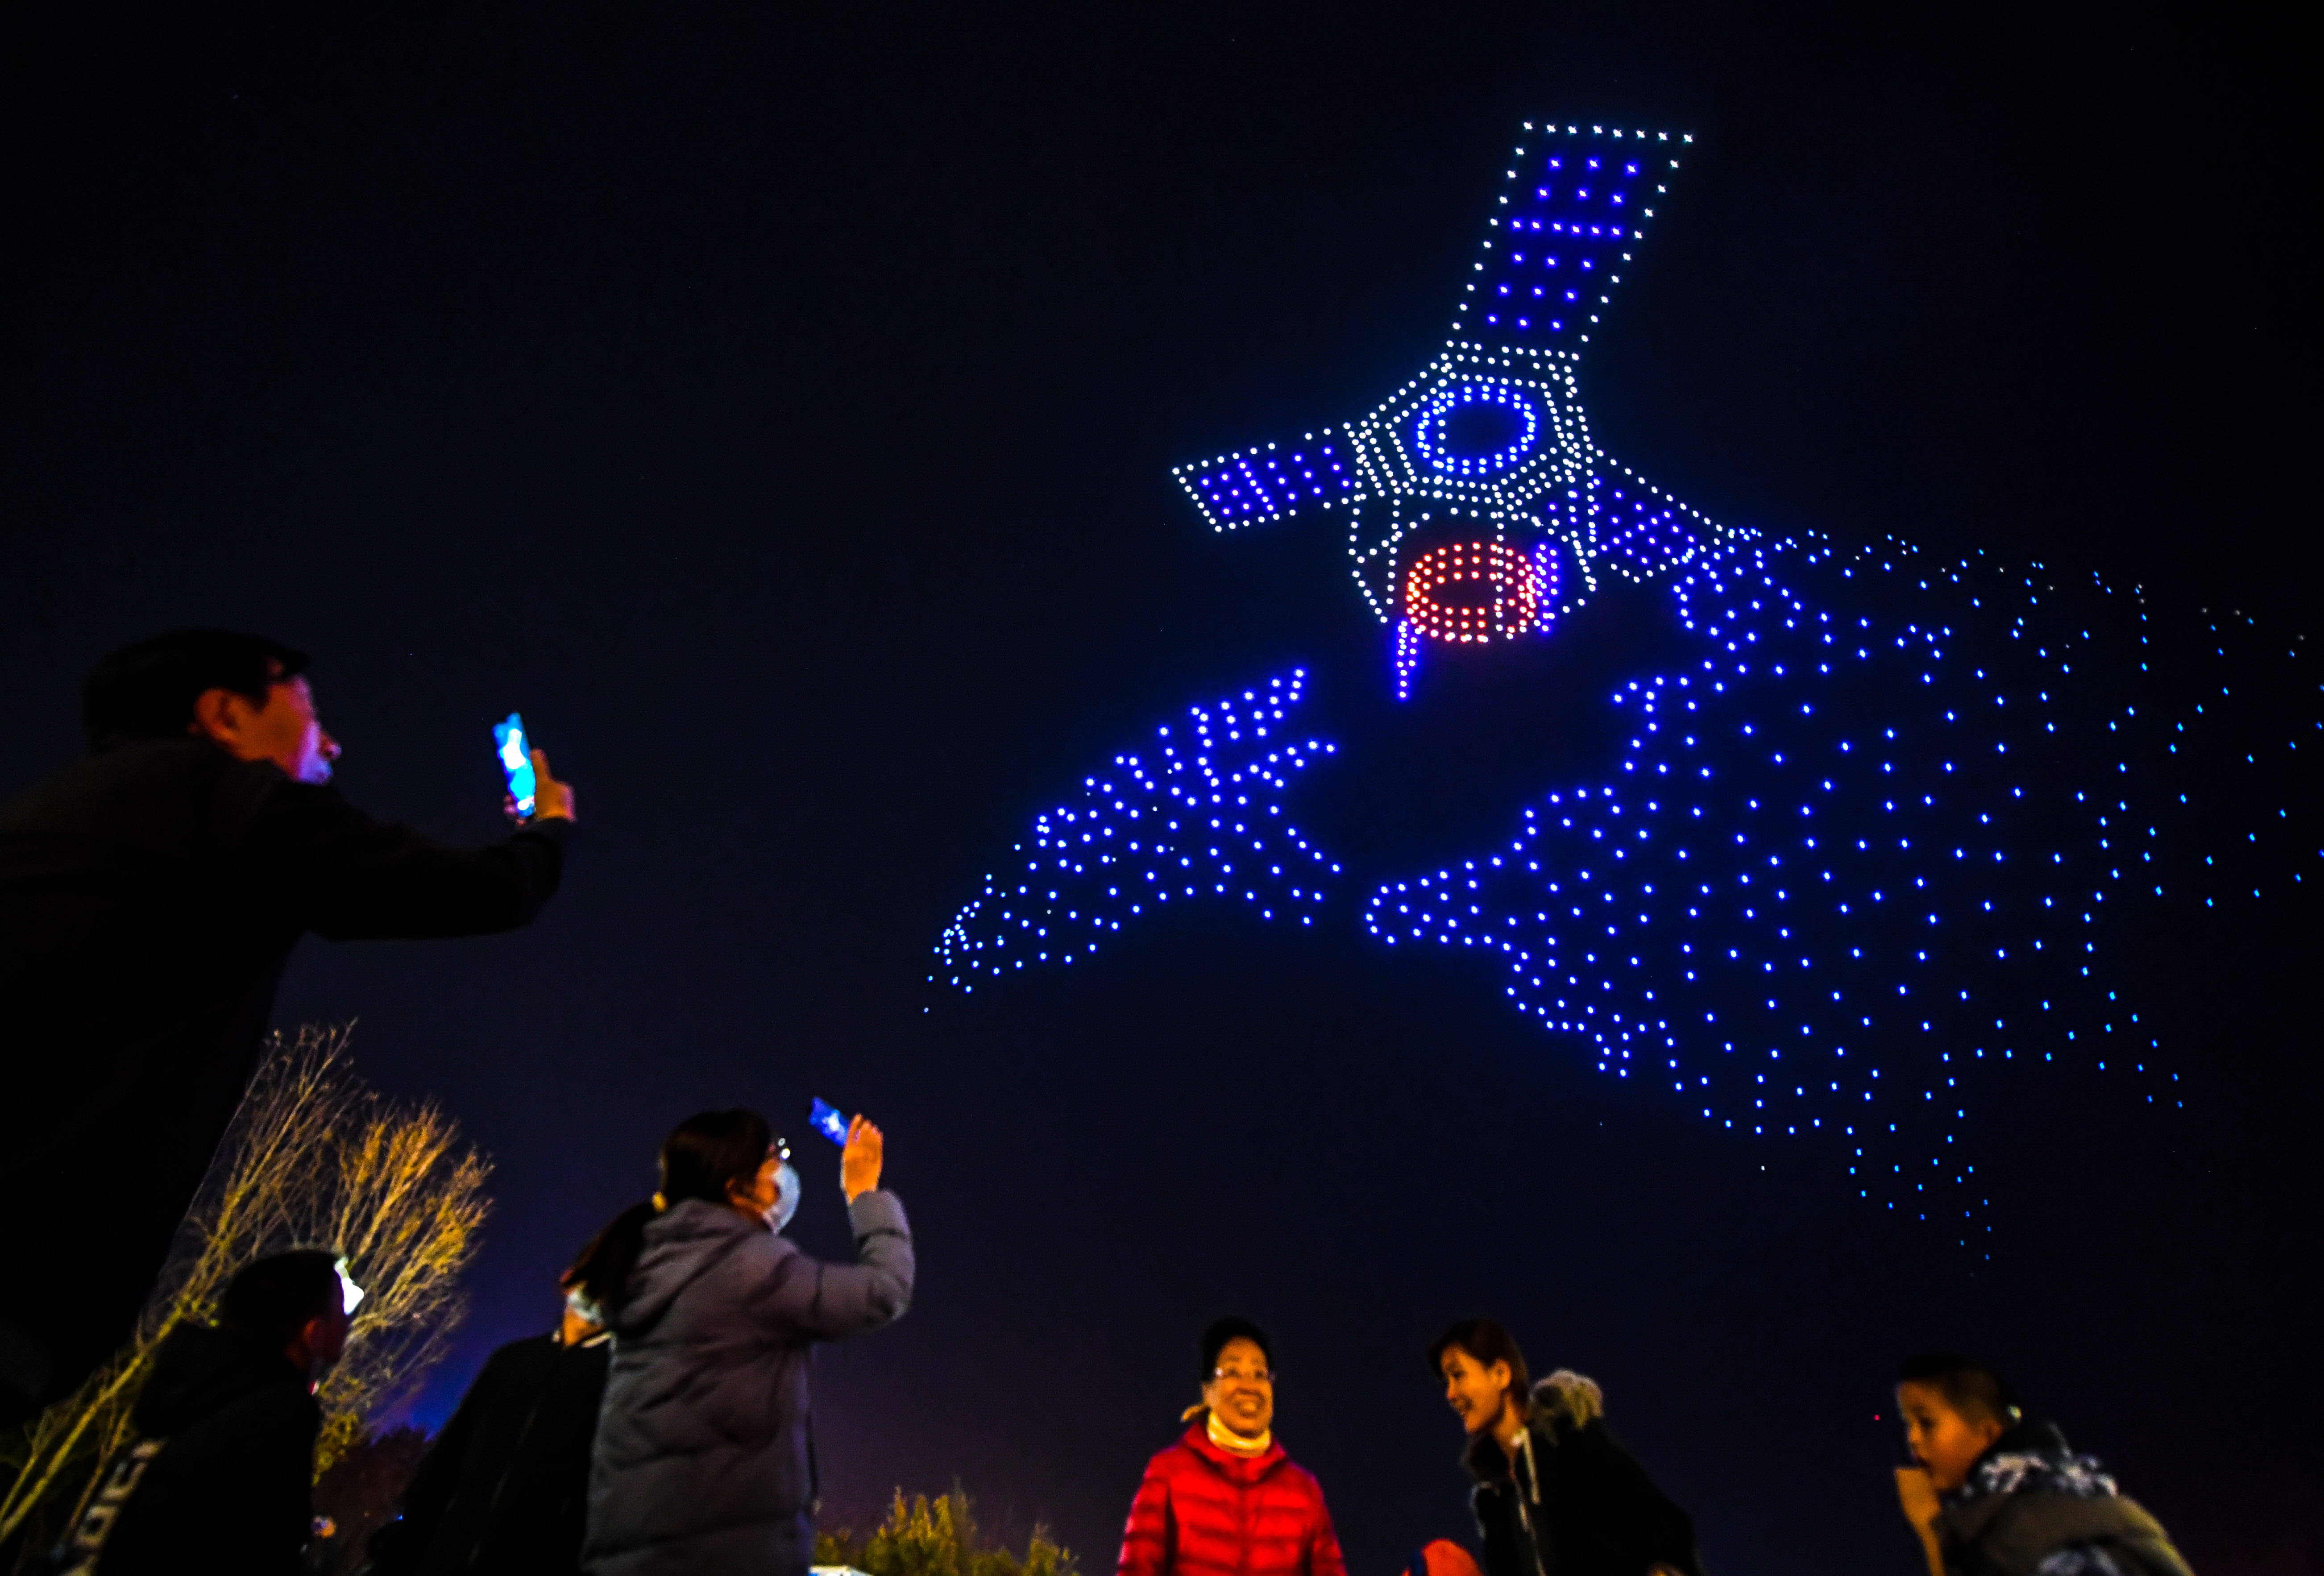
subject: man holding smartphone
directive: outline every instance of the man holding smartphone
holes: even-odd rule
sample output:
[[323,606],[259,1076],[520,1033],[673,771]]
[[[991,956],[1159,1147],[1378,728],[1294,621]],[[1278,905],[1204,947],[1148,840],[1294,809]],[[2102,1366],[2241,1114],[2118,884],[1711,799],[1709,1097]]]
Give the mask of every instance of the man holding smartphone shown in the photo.
[[363,814],[327,786],[340,746],[319,724],[303,653],[260,636],[184,630],[121,650],[97,665],[84,691],[89,754],[0,809],[0,1159],[14,1241],[0,1266],[0,1422],[10,1421],[69,1391],[126,1337],[259,1056],[287,955],[308,930],[335,939],[449,936],[509,930],[530,922],[558,888],[573,831],[573,795],[536,750],[537,808],[509,837],[481,849],[455,848]]

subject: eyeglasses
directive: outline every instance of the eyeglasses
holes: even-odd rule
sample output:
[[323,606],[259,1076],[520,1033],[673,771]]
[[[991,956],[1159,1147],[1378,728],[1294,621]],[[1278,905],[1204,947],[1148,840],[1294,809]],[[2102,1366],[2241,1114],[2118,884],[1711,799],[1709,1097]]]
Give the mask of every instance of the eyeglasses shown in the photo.
[[1244,1382],[1270,1387],[1275,1377],[1270,1371],[1263,1370],[1252,1372],[1223,1368],[1213,1369],[1212,1379],[1220,1382]]

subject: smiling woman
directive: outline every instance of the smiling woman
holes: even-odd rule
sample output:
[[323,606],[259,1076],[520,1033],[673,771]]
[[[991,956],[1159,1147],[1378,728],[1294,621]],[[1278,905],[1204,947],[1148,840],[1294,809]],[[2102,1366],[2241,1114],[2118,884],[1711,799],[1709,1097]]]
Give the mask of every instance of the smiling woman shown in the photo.
[[1429,1361],[1470,1438],[1463,1459],[1475,1480],[1471,1502],[1482,1542],[1485,1576],[1698,1576],[1702,1568],[1692,1521],[1606,1429],[1602,1392],[1594,1381],[1564,1369],[1530,1386],[1525,1358],[1508,1329],[1489,1318],[1471,1318],[1451,1326],[1428,1350]]
[[1201,1340],[1202,1404],[1185,1415],[1191,1424],[1178,1441],[1152,1458],[1130,1510],[1119,1564],[1119,1576],[1346,1576],[1339,1544],[1320,1487],[1312,1475],[1291,1462],[1273,1436],[1274,1384],[1271,1343],[1264,1331],[1248,1319],[1228,1316],[1211,1324]]
[[1265,1333],[1248,1321],[1231,1318],[1217,1322],[1205,1335],[1204,1345],[1211,1364],[1202,1389],[1206,1432],[1213,1443],[1237,1453],[1253,1457],[1270,1447],[1274,1405],[1272,1375]]

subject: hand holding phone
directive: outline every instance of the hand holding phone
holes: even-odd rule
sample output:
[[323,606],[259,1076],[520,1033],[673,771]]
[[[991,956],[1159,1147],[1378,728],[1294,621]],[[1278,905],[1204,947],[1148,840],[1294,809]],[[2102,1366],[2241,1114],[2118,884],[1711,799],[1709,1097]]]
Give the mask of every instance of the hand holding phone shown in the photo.
[[842,1157],[842,1190],[847,1203],[852,1205],[861,1194],[879,1189],[884,1163],[884,1136],[880,1129],[859,1114],[850,1121]]
[[504,722],[494,724],[493,731],[496,751],[504,776],[512,814],[520,819],[530,819],[537,810],[538,779],[530,742],[520,714],[512,711]]
[[810,1122],[816,1130],[842,1148],[842,1189],[846,1201],[851,1203],[862,1194],[878,1189],[884,1161],[884,1138],[880,1129],[859,1115],[851,1120],[817,1096],[812,1102]]
[[493,725],[494,749],[507,783],[509,813],[519,821],[561,819],[570,821],[576,818],[575,794],[572,785],[554,777],[546,753],[532,744],[519,714],[512,712],[505,722]]

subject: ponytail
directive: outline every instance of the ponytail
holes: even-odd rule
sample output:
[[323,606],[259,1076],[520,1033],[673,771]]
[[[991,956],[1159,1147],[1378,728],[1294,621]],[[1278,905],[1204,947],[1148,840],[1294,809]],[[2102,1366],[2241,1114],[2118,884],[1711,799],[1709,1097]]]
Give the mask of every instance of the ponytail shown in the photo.
[[656,1203],[647,1201],[626,1209],[591,1240],[568,1268],[564,1281],[568,1290],[578,1291],[584,1299],[600,1313],[600,1323],[604,1313],[618,1305],[624,1295],[629,1278],[642,1250],[644,1230],[659,1211]]
[[680,1123],[666,1138],[659,1157],[661,1188],[651,1200],[627,1208],[592,1240],[567,1271],[566,1284],[602,1311],[617,1310],[642,1249],[645,1228],[660,1211],[689,1199],[726,1205],[730,1185],[748,1186],[777,1142],[765,1118],[753,1111],[737,1109],[699,1113]]

